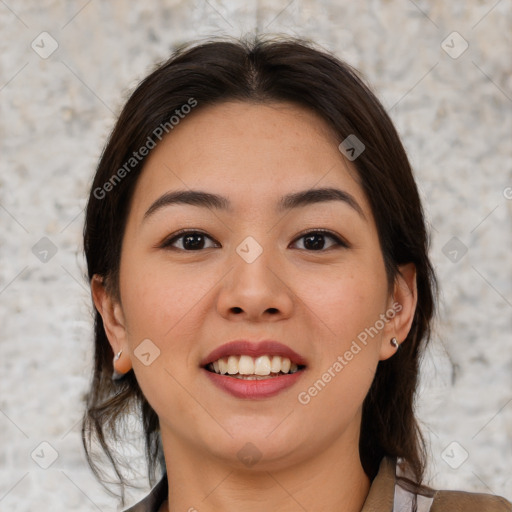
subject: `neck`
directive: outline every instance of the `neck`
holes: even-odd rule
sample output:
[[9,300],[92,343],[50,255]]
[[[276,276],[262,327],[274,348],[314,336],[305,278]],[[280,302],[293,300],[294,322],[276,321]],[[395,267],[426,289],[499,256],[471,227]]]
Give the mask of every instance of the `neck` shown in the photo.
[[369,490],[370,482],[361,465],[358,450],[358,439],[352,438],[349,443],[340,438],[312,457],[286,466],[271,466],[258,463],[251,467],[241,469],[239,465],[207,456],[195,447],[188,447],[163,431],[162,435],[169,483],[169,496],[165,511],[215,512],[241,510],[245,512],[258,512],[269,508],[275,512],[295,512],[299,510],[321,510],[327,512],[360,512]]

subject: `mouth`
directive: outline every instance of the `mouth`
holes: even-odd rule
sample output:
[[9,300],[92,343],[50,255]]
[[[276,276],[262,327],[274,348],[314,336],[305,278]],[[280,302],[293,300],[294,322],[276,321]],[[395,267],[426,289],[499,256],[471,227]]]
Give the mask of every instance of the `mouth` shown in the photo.
[[307,362],[302,356],[285,345],[275,341],[264,341],[257,343],[242,340],[228,343],[219,347],[211,352],[200,364],[211,382],[223,390],[238,398],[265,398],[273,396],[294,385],[307,367]]
[[252,357],[248,355],[231,355],[227,357],[222,357],[206,365],[205,369],[211,372],[221,375],[226,375],[235,378],[247,380],[260,380],[278,377],[284,375],[293,374],[304,369],[306,365],[300,365],[294,362],[289,358],[276,355],[265,354],[257,357]]

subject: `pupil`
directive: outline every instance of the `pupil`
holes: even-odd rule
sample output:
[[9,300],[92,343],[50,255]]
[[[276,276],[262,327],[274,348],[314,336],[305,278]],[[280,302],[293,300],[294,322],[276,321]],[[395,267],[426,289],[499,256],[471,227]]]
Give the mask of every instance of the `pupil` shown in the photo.
[[313,234],[305,237],[305,239],[304,244],[306,248],[314,250],[318,250],[323,248],[325,244],[325,240],[322,234]]
[[189,234],[184,237],[183,244],[185,248],[194,250],[199,249],[201,249],[204,245],[204,240],[203,235],[199,234]]

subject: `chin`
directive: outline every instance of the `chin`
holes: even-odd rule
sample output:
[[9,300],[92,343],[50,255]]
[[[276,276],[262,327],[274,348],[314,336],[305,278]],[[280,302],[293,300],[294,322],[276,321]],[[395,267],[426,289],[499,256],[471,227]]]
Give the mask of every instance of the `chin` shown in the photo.
[[236,429],[230,429],[232,439],[226,435],[222,440],[216,437],[210,445],[210,452],[214,458],[219,459],[238,470],[246,469],[250,470],[273,471],[284,469],[298,462],[301,451],[300,446],[306,444],[297,439],[297,432],[293,432],[289,429],[278,432],[281,427],[276,427],[281,419],[273,424],[273,428],[267,428],[267,423],[263,429],[260,423],[254,422],[250,425],[244,422],[238,424]]

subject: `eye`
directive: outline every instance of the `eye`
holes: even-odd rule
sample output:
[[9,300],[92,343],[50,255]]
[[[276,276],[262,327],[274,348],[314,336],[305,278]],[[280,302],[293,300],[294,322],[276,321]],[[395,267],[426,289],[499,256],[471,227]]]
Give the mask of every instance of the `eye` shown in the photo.
[[348,247],[347,243],[330,231],[324,230],[314,230],[303,234],[294,241],[294,243],[302,240],[302,247],[297,247],[300,249],[304,249],[310,251],[320,251],[334,247]]
[[195,230],[182,230],[173,234],[168,238],[164,242],[161,247],[164,248],[177,249],[187,251],[195,251],[215,247],[219,247],[221,245],[203,232]]

